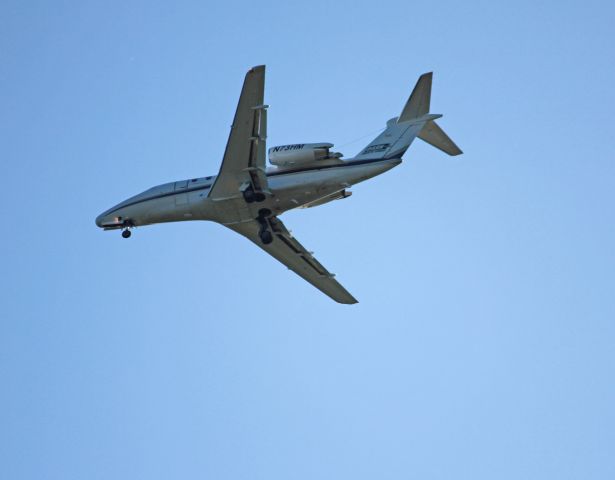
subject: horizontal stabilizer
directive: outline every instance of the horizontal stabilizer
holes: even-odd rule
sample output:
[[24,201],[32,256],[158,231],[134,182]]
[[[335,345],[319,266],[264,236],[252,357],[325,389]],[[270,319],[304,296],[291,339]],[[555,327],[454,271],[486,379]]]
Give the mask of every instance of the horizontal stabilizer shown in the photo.
[[439,149],[452,156],[458,155],[463,153],[462,151],[448,136],[437,124],[435,121],[431,121],[426,124],[418,135],[418,138]]
[[433,71],[420,76],[398,120],[399,123],[409,121],[429,113]]

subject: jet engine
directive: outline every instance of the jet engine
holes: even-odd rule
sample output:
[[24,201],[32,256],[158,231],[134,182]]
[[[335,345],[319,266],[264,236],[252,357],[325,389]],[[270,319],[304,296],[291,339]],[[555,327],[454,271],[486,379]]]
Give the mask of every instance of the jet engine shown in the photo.
[[293,144],[273,147],[268,150],[270,164],[280,167],[289,167],[308,164],[328,160],[338,161],[343,155],[338,152],[331,152],[330,150],[334,145],[330,143],[306,143],[302,144]]

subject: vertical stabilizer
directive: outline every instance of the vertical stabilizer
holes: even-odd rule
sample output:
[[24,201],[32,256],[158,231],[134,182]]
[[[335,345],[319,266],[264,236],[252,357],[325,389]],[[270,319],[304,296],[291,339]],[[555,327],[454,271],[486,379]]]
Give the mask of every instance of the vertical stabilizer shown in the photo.
[[422,116],[429,113],[430,107],[430,101],[433,72],[429,72],[420,76],[397,122],[406,122]]

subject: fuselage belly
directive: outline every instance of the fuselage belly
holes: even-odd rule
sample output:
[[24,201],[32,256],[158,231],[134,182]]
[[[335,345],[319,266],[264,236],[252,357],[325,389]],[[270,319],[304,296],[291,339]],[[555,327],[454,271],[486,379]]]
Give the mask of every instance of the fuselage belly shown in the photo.
[[266,208],[279,215],[291,209],[297,208],[331,195],[344,189],[385,172],[401,163],[401,159],[389,159],[355,164],[351,161],[329,168],[318,168],[287,172],[275,170],[267,174],[269,189],[272,194],[263,203],[247,204],[240,192],[233,198],[218,199],[209,197],[209,191],[215,181],[215,177],[210,177],[167,183],[152,188],[119,204],[100,215],[96,220],[97,225],[109,228],[118,228],[128,222],[132,226],[141,226],[160,223],[195,220],[209,220],[227,224],[249,221],[257,217],[260,209]]

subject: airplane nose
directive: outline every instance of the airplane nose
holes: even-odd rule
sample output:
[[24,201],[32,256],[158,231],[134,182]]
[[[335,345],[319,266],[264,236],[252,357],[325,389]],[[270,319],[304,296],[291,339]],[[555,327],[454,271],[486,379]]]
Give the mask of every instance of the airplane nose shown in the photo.
[[103,218],[104,218],[102,214],[98,216],[97,216],[95,220],[95,222],[98,227],[102,227],[103,223]]

